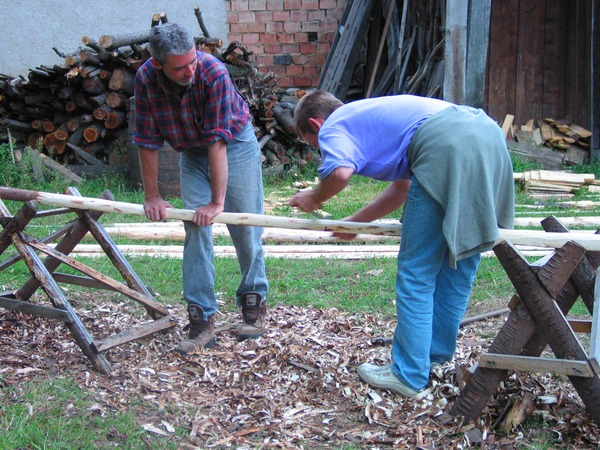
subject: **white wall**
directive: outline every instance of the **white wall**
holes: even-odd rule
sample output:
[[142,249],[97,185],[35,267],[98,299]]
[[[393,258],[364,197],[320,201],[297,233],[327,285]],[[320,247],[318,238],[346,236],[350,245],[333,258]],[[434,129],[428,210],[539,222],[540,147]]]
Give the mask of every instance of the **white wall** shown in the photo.
[[199,5],[205,25],[211,37],[227,40],[225,0],[16,0],[0,0],[0,73],[13,77],[21,75],[27,77],[28,70],[38,66],[59,64],[64,61],[51,49],[55,46],[60,52],[69,53],[83,46],[81,39],[84,35],[97,40],[103,35],[119,35],[145,31],[150,27],[152,14],[165,11],[170,22],[177,22],[185,26],[196,36],[202,35],[198,22],[194,13],[194,7]]

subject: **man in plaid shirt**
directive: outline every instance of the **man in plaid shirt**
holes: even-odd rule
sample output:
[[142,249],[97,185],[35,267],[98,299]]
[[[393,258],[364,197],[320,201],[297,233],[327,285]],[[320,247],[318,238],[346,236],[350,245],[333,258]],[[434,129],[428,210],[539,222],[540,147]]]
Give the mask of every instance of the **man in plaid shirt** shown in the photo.
[[[152,221],[166,221],[166,209],[173,206],[161,198],[158,190],[159,150],[166,140],[180,155],[180,181],[181,195],[185,208],[196,210],[192,221],[184,222],[186,234],[182,269],[184,298],[189,314],[189,337],[178,344],[177,351],[183,354],[210,347],[215,344],[214,321],[218,309],[214,287],[215,275],[213,255],[212,220],[223,211],[263,214],[262,157],[247,105],[235,89],[225,66],[215,57],[196,50],[193,36],[183,27],[173,22],[151,28],[149,47],[152,56],[137,72],[134,85],[136,116],[133,140],[138,147],[145,196],[144,207],[148,219]],[[262,245],[262,227],[227,225],[238,256],[242,277],[236,292],[236,303],[242,310],[243,322],[238,328],[238,339],[259,338],[265,330],[266,296],[268,289]]]

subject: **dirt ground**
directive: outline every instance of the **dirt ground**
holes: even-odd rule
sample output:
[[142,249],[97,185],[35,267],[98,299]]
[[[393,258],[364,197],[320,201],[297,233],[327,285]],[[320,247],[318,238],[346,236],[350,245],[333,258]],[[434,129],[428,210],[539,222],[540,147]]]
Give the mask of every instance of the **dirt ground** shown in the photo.
[[[187,321],[182,305],[169,309],[179,324],[175,329],[109,350],[106,354],[113,371],[107,375],[96,372],[60,322],[0,309],[0,401],[10,385],[18,391],[22,382],[73,376],[83,389],[90,390],[96,401],[95,412],[122,411],[135,412],[139,425],[146,430],[149,447],[156,438],[167,436],[181,448],[295,448],[306,449],[329,448],[526,448],[542,436],[550,448],[598,448],[600,433],[568,379],[549,374],[510,373],[498,387],[476,423],[465,423],[448,415],[467,374],[466,369],[473,366],[490,345],[506,316],[475,322],[461,328],[455,361],[432,371],[430,385],[418,399],[405,399],[389,392],[370,388],[358,378],[355,368],[366,361],[382,365],[389,361],[390,346],[374,345],[373,338],[393,335],[395,321],[368,314],[346,314],[339,311],[271,305],[268,314],[268,333],[256,341],[237,342],[233,331],[241,316],[235,313],[221,313],[217,321],[219,332],[216,346],[197,354],[181,356],[173,350],[185,333],[182,328]],[[151,320],[131,304],[113,301],[108,294],[98,294],[92,299],[78,294],[73,302],[79,315],[94,338],[99,339]],[[509,412],[526,399],[533,400],[532,407],[518,420]],[[113,435],[105,438],[114,445],[127,438]]]

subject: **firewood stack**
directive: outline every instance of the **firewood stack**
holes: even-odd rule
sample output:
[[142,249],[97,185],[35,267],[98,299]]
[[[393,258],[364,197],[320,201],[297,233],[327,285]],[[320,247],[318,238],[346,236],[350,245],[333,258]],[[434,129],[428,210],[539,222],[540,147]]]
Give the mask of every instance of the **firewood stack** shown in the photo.
[[[505,118],[502,126],[509,142],[513,140],[521,144],[520,152],[530,156],[538,154],[539,162],[544,163],[551,159],[559,167],[563,165],[572,166],[586,164],[589,160],[589,155],[592,133],[586,129],[569,120],[563,119],[546,118],[539,120],[531,119],[519,127],[513,124],[514,116],[509,114]],[[554,168],[549,165],[545,164],[549,168]]]
[[[66,55],[54,48],[55,52],[65,60],[63,64],[51,66],[40,66],[29,70],[27,79],[21,76],[15,78],[0,74],[0,127],[10,130],[10,136],[19,143],[37,149],[63,164],[72,165],[99,163],[122,163],[122,157],[112,157],[112,152],[125,153],[121,150],[127,147],[130,98],[133,94],[133,82],[137,69],[150,57],[147,47],[149,31],[117,36],[103,35],[97,41],[88,36],[82,38],[83,46]],[[273,74],[263,75],[256,70],[255,65],[249,58],[251,54],[234,41],[222,54],[217,50],[223,45],[221,40],[209,36],[203,23],[200,11],[196,6],[195,11],[203,36],[195,38],[199,49],[214,55],[226,63],[236,87],[249,105],[264,154],[264,160],[273,163],[275,158],[284,165],[291,163],[290,150],[304,163],[312,157],[311,148],[298,143],[290,120],[294,104],[279,105],[275,90],[277,84]],[[167,21],[166,13],[157,13],[152,16],[151,27]]]

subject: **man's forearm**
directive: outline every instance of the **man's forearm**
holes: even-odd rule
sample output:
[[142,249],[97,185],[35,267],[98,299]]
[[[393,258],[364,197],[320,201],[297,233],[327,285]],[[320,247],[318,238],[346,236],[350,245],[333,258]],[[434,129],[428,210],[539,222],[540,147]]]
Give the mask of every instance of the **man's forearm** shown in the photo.
[[323,203],[343,190],[347,185],[354,172],[354,170],[350,168],[341,167],[336,169],[328,176],[320,181],[318,185],[314,190],[313,197],[318,203]]
[[159,158],[158,151],[145,148],[139,146],[139,154],[140,166],[145,198],[148,199],[160,197],[158,186],[158,174]]
[[209,150],[209,162],[211,177],[211,192],[213,204],[224,205],[226,193],[228,176],[228,165],[226,149],[226,144],[221,140],[220,140],[210,145]]

